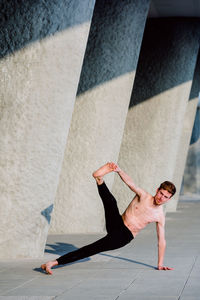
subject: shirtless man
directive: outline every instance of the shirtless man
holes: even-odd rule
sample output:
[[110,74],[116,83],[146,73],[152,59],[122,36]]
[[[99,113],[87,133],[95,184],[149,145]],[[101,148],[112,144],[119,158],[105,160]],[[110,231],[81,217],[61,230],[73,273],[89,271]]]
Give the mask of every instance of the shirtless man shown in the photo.
[[[50,261],[40,267],[48,274],[52,274],[51,268],[57,265],[61,265],[73,262],[104,251],[113,250],[124,246],[134,239],[141,229],[142,229],[148,224],[152,222],[156,222],[157,235],[158,239],[158,257],[157,270],[171,270],[174,268],[170,268],[163,265],[164,256],[166,244],[165,237],[165,231],[164,227],[165,223],[165,217],[163,211],[162,204],[168,202],[175,193],[176,191],[174,184],[168,181],[163,182],[157,190],[155,196],[153,196],[144,190],[136,186],[130,177],[124,172],[114,163],[108,163],[103,166],[93,173],[93,177],[95,178],[100,196],[102,200],[105,212],[105,216],[107,235],[99,240],[91,244],[66,254],[60,257],[54,261]],[[130,203],[125,211],[121,216],[118,209],[116,200],[115,199],[108,189],[103,179],[105,175],[113,171],[116,172],[132,191],[136,194],[134,198]]]

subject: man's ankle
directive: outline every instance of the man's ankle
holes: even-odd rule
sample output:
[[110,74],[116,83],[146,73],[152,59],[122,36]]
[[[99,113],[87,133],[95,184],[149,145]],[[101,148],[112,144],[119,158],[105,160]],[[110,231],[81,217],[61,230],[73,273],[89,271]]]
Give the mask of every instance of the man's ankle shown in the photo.
[[104,180],[103,181],[103,177],[95,177],[95,178],[97,185],[99,185],[103,184]]

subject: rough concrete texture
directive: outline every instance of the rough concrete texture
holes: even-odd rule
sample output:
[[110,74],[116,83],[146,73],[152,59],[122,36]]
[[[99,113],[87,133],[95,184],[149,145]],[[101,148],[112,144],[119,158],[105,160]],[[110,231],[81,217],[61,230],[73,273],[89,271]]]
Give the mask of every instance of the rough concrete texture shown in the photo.
[[[196,65],[192,85],[190,95],[185,114],[182,131],[179,143],[176,160],[176,166],[174,170],[173,181],[176,184],[177,192],[173,198],[173,201],[170,201],[167,205],[167,211],[174,211],[176,208],[180,192],[186,160],[194,123],[197,107],[200,88],[200,55],[199,53]],[[185,184],[191,186],[191,179],[187,184],[187,180]],[[194,179],[196,183],[199,178],[198,176]],[[189,174],[196,173],[191,170]],[[192,192],[197,193],[197,190]],[[199,124],[199,119],[198,122]]]
[[193,121],[195,117],[196,107],[197,109],[198,98],[197,98],[190,101],[188,103],[183,122],[183,126],[181,136],[179,142],[178,150],[176,160],[176,166],[174,170],[173,179],[174,184],[176,185],[177,191],[173,198],[173,201],[171,201],[166,205],[167,207],[167,211],[175,211],[176,209],[179,197],[184,170],[189,146],[191,134],[193,126]]
[[0,39],[1,40],[0,47],[0,58],[4,57],[9,54],[13,53],[17,50],[24,48],[27,45],[59,32],[70,28],[74,26],[82,24],[86,22],[90,22],[95,0],[64,0],[54,1],[50,0],[36,1],[35,0],[23,1],[14,0],[12,1],[0,1],[0,22],[1,26]]
[[[128,114],[122,143],[119,158],[118,164],[126,173],[130,175],[136,184],[154,195],[161,182],[168,180],[172,180],[173,176],[174,166],[176,163],[176,147],[178,147],[180,130],[182,129],[183,116],[186,108],[180,103],[175,103],[174,99],[187,97],[188,99],[191,82],[189,82],[164,92],[160,95],[154,97],[149,100],[130,108]],[[132,191],[128,190],[125,186],[122,189],[123,184],[120,179],[116,175],[113,190],[120,204],[119,205],[121,212],[124,210],[133,196]],[[175,130],[174,126],[170,130],[170,127],[176,118],[176,125],[179,124]],[[173,140],[173,146],[171,145],[170,150],[168,147]],[[177,115],[177,110],[180,113]]]
[[[188,195],[195,194],[200,194],[200,140],[199,136],[200,132],[200,107],[198,107],[196,114],[196,116],[193,131],[193,138],[191,139],[191,143],[189,147],[187,159],[185,168],[184,172],[183,183],[183,192],[185,195],[190,194]],[[194,137],[195,135],[195,139],[193,139]]]
[[[163,18],[165,19],[153,19],[148,21],[146,26],[142,45],[128,114],[118,162],[121,168],[125,170],[133,179],[135,183],[145,189],[149,192],[154,194],[162,181],[174,179],[174,170],[176,166],[176,160],[183,121],[191,87],[199,47],[198,36],[199,25],[197,22],[189,19]],[[120,201],[121,211],[126,206],[132,195],[121,188],[121,184],[116,176],[113,191]],[[180,173],[176,176],[183,176]]]
[[66,29],[52,36],[46,38],[1,59],[0,64],[0,86],[1,112],[0,135],[1,155],[0,159],[1,195],[0,226],[0,257],[37,257],[43,254],[48,230],[62,162],[74,103],[89,30],[90,23],[89,22]]
[[[149,1],[140,1],[130,0],[125,2],[117,1],[97,0],[95,7],[87,47],[79,84],[78,93],[72,119],[59,186],[57,193],[56,202],[51,225],[51,232],[57,233],[84,232],[98,232],[103,230],[103,210],[96,189],[96,185],[91,175],[93,171],[101,165],[111,160],[117,161],[122,135],[133,83],[145,22],[149,5]],[[108,177],[108,183],[111,188],[113,180],[112,175]]]

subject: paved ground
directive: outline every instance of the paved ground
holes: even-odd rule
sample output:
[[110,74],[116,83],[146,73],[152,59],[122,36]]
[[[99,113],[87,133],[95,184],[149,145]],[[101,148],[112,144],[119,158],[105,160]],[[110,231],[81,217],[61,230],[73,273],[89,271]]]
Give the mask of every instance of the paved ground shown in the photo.
[[176,213],[167,213],[167,219],[166,226],[167,248],[165,260],[165,264],[176,268],[172,271],[161,271],[155,270],[157,255],[155,224],[151,224],[138,235],[136,239],[124,248],[113,251],[102,253],[85,260],[55,269],[53,276],[49,276],[42,273],[39,267],[41,263],[56,257],[66,252],[97,239],[99,235],[54,235],[49,236],[44,259],[30,260],[13,260],[9,262],[3,261],[0,262],[0,300],[14,300],[18,299],[23,300],[29,299],[47,300],[54,299],[59,300],[63,299],[72,300],[93,300],[97,299],[108,300],[179,300],[200,300],[200,201],[197,200],[187,201],[187,198],[183,198]]

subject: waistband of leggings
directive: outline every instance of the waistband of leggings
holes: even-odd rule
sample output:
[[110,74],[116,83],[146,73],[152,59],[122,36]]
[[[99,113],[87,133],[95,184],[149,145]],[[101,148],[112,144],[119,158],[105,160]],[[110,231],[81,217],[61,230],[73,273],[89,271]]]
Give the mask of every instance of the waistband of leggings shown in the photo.
[[[123,223],[124,227],[124,228],[128,234],[131,239],[134,239],[134,237],[132,233],[128,227],[124,224],[124,221]],[[121,220],[123,221],[123,219]]]

